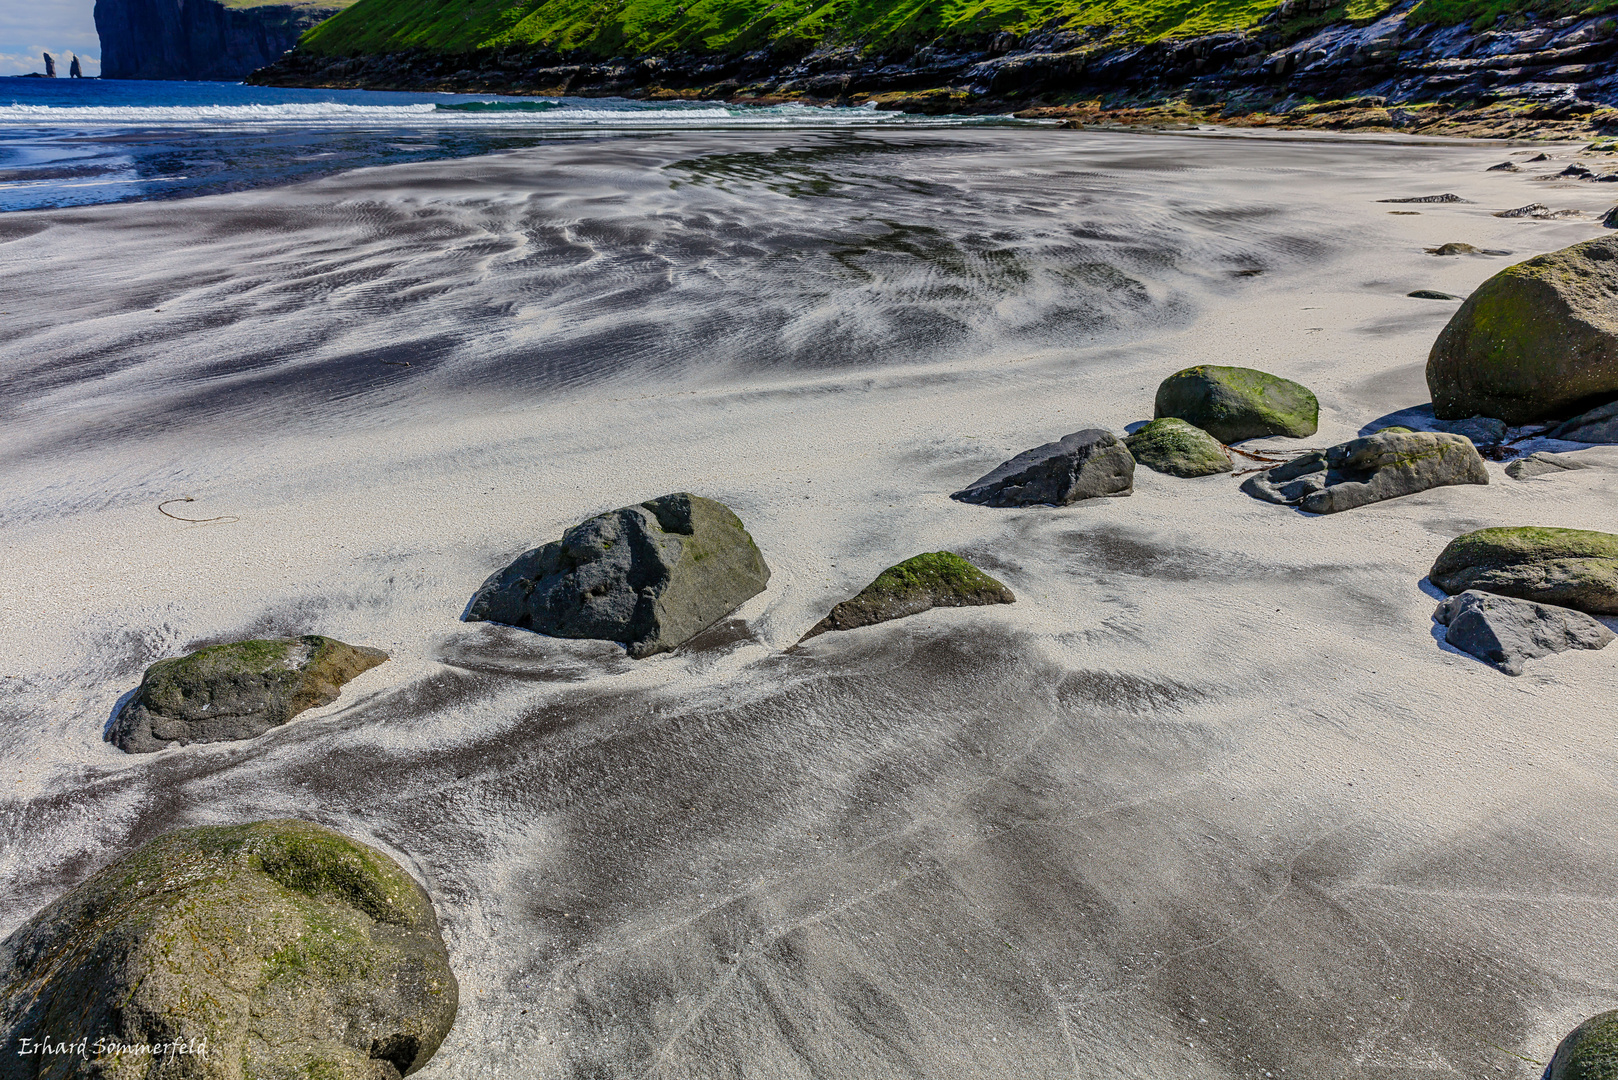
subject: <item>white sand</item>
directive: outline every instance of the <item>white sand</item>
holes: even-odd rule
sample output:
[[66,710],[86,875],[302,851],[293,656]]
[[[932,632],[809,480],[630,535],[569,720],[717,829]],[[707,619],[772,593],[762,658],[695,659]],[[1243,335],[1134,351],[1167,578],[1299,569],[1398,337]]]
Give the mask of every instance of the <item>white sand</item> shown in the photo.
[[[395,853],[434,892],[463,984],[457,1029],[422,1077],[562,1076],[592,1063],[620,1076],[1404,1076],[1415,1070],[1534,1078],[1566,1029],[1618,1001],[1618,793],[1613,721],[1618,652],[1562,654],[1510,678],[1436,641],[1423,576],[1448,539],[1485,525],[1540,524],[1618,531],[1618,447],[1580,451],[1599,468],[1519,483],[1491,462],[1489,487],[1448,488],[1319,520],[1247,498],[1229,476],[1185,481],[1139,470],[1134,497],[1022,512],[963,506],[945,497],[1013,453],[1077,429],[1147,420],[1158,380],[1196,361],[1257,366],[1306,383],[1320,396],[1322,447],[1427,398],[1422,364],[1453,303],[1406,298],[1417,287],[1463,294],[1510,261],[1594,236],[1618,188],[1482,171],[1524,148],[1373,141],[1148,137],[1050,131],[872,135],[919,149],[867,171],[850,199],[792,197],[743,178],[670,187],[666,161],[813,143],[826,173],[852,168],[831,136],[684,134],[351,174],[299,188],[172,203],[7,216],[0,251],[5,337],[0,738],[11,775],[0,821],[0,929],[9,929],[100,864],[170,826],[286,815],[316,818]],[[472,590],[509,557],[593,513],[678,489],[725,500],[752,530],[775,575],[734,636],[637,664],[615,649],[457,621]],[[257,741],[126,756],[100,739],[109,712],[148,663],[201,640],[317,631],[394,654],[331,705]],[[973,558],[1017,592],[1013,607],[932,613],[780,654],[830,608],[901,557],[945,547]],[[1004,248],[1027,276],[1006,286],[992,256],[945,273],[906,254],[847,280],[828,251],[892,219]],[[1076,227],[1095,224],[1148,298],[1064,323]],[[569,342],[622,332],[623,366],[572,357]],[[1491,214],[1535,201],[1586,212],[1576,221],[1505,220]],[[1424,255],[1447,240],[1513,251],[1513,259]],[[1374,200],[1442,192],[1472,203],[1389,205]]]

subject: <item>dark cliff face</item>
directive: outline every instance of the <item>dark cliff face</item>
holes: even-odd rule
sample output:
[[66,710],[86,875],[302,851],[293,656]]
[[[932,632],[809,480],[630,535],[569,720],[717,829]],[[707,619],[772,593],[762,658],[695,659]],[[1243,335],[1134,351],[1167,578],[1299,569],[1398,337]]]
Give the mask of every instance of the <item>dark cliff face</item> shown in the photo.
[[93,11],[102,48],[102,77],[128,79],[236,80],[273,61],[292,48],[305,30],[335,13],[340,8],[280,5],[233,9],[211,0],[97,0]]

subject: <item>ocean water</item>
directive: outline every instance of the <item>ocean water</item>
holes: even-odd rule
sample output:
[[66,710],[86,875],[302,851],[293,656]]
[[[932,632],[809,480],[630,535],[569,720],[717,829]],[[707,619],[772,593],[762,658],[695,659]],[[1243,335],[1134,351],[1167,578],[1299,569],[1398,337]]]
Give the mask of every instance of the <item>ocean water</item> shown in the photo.
[[866,108],[756,107],[707,102],[637,102],[624,99],[519,98],[488,94],[411,93],[266,88],[215,82],[40,79],[0,78],[0,211],[192,196],[307,180],[351,168],[478,155],[559,139],[600,138],[614,133],[688,130],[930,127],[1009,122],[1007,118],[920,117]]

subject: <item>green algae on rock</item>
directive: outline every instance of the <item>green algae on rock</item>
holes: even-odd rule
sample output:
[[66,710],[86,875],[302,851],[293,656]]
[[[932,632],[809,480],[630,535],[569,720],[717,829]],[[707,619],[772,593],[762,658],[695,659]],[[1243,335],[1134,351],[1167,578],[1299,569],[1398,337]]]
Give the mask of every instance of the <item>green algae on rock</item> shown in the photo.
[[147,668],[138,692],[119,710],[104,738],[130,753],[154,752],[171,745],[253,738],[305,711],[337,700],[341,687],[359,674],[389,659],[383,650],[354,646],[317,634],[288,639],[256,639],[211,646],[181,657],[160,661]]
[[1013,603],[1015,598],[1011,590],[955,553],[940,551],[915,556],[887,569],[856,596],[835,606],[829,614],[806,633],[800,642],[829,631],[843,631],[909,616],[937,607],[958,607]]
[[[386,854],[320,825],[293,819],[171,831],[106,867],[29,919],[0,946],[0,1024],[8,1051],[0,1067],[3,1080],[47,1074],[59,1080],[180,1076],[195,1080],[239,1080],[243,1077],[320,1077],[335,1080],[384,1080],[414,1073],[433,1055],[455,1021],[459,992],[431,901],[420,885]],[[21,1037],[87,1035],[87,1053],[52,1057],[18,1055]],[[172,1044],[188,1048],[159,1071],[150,1056],[97,1049],[97,1034],[127,1045]]]
[[1618,1010],[1598,1014],[1583,1022],[1561,1041],[1554,1054],[1546,1074],[1546,1080],[1618,1080]]
[[1523,526],[1483,529],[1455,538],[1440,554],[1429,573],[1429,581],[1449,594],[1475,589],[1600,614],[1618,614],[1618,535],[1590,530]]
[[1277,434],[1301,439],[1315,433],[1318,427],[1318,401],[1313,393],[1300,384],[1256,369],[1200,365],[1175,373],[1160,384],[1155,398],[1155,418],[1176,417],[1203,429],[1224,444]]
[[1603,237],[1517,263],[1488,279],[1458,308],[1432,347],[1425,372],[1436,415],[1442,419],[1458,419],[1474,415],[1493,416],[1513,425],[1562,418],[1618,395],[1618,237]]
[[559,637],[609,640],[625,644],[631,656],[639,658],[676,648],[766,588],[771,572],[741,521],[724,504],[687,493],[676,493],[602,514],[568,529],[561,539],[528,551],[486,580],[471,600],[464,618],[468,621],[492,621]]
[[1176,417],[1166,417],[1149,422],[1123,440],[1136,462],[1161,473],[1188,478],[1230,472],[1233,467],[1229,453],[1220,441],[1201,428]]
[[1305,512],[1319,514],[1340,512],[1442,486],[1489,483],[1487,468],[1472,442],[1459,434],[1422,432],[1383,432],[1306,454],[1250,478],[1242,484],[1242,491],[1261,500],[1297,506]]

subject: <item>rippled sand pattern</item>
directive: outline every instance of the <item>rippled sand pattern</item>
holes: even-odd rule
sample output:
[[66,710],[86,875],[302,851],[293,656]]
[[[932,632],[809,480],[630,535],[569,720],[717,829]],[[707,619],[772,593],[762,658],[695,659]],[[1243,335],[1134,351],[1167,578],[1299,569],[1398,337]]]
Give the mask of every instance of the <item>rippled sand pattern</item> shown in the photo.
[[[1421,248],[1453,239],[1530,254],[1595,234],[1595,219],[1521,223],[1489,214],[1528,201],[1524,178],[1482,172],[1503,149],[957,129],[941,132],[667,134],[553,145],[487,158],[359,171],[296,187],[197,200],[0,216],[0,602],[0,933],[127,848],[178,825],[303,815],[384,847],[422,879],[438,905],[463,988],[459,1022],[422,1077],[1086,1078],[1536,1076],[1561,1033],[1618,998],[1618,830],[1610,652],[1552,656],[1513,681],[1435,642],[1422,575],[1456,532],[1515,521],[1618,530],[1617,451],[1590,451],[1602,467],[1547,481],[1444,489],[1318,521],[1243,497],[1229,476],[1186,481],[1139,472],[1135,496],[1064,509],[988,510],[946,496],[1014,452],[1078,429],[1146,420],[1158,379],[1195,361],[1253,364],[1308,383],[1322,398],[1321,446],[1426,398],[1420,364],[1452,306],[1405,296],[1420,286],[1465,293],[1504,262],[1431,259]],[[748,525],[775,572],[768,590],[680,652],[638,663],[606,643],[560,641],[456,617],[487,573],[590,513],[686,488],[728,502]],[[335,702],[257,740],[126,757],[99,736],[146,663],[208,641],[306,630],[391,651]],[[827,611],[901,557],[949,548],[1011,585],[1016,605],[943,611],[790,646]],[[1442,191],[1473,199],[1394,218],[1374,199]],[[235,520],[192,526],[156,514],[158,501],[190,495],[189,516]],[[1568,186],[1558,204],[1600,210],[1601,193]]]

